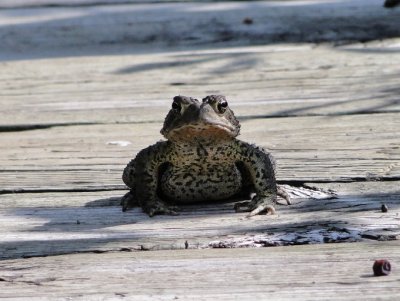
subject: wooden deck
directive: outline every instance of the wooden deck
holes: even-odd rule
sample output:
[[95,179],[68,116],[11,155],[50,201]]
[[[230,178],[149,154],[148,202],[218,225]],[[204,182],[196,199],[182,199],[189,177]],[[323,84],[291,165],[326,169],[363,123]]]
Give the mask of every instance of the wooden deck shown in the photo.
[[[10,41],[0,53],[0,298],[41,300],[45,299],[74,300],[121,299],[156,300],[231,300],[235,299],[308,300],[395,300],[399,298],[400,232],[400,38],[391,38],[363,43],[352,42],[341,46],[323,43],[269,44],[263,46],[222,44],[160,45],[152,44],[132,50],[130,45],[94,45],[78,53],[76,48],[48,50],[17,48],[13,54]],[[249,217],[233,211],[233,202],[182,207],[181,215],[148,217],[137,208],[123,213],[118,200],[127,191],[120,177],[126,164],[139,150],[161,139],[159,131],[173,96],[180,94],[198,97],[216,93],[225,94],[242,125],[241,139],[269,148],[277,160],[277,178],[293,196],[293,206],[277,206],[277,215]],[[5,28],[4,19],[22,23],[43,9],[0,10],[5,15],[0,32],[8,42],[6,32],[24,33],[24,26]],[[392,261],[393,271],[388,277],[372,277],[372,262],[379,257]],[[94,9],[82,7],[73,12],[93,13]],[[398,16],[398,11],[381,11],[382,15]],[[61,20],[66,11],[54,8]],[[388,206],[388,213],[381,212],[382,203]],[[113,5],[98,11],[113,11]],[[149,16],[162,13],[156,9]],[[11,19],[12,12],[20,16]]]

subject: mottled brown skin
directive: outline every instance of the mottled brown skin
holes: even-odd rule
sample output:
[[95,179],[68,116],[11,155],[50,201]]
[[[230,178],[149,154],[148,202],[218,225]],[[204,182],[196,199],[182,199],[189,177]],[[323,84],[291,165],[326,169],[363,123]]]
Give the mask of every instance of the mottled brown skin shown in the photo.
[[240,125],[224,96],[220,95],[212,95],[204,98],[202,102],[190,97],[176,96],[173,101],[171,109],[165,119],[164,125],[161,132],[167,141],[159,142],[140,151],[137,155],[126,167],[123,174],[123,180],[130,190],[121,200],[124,212],[128,207],[139,206],[150,216],[158,214],[177,214],[176,207],[171,205],[210,201],[226,200],[240,195],[249,197],[252,192],[257,193],[250,201],[246,201],[235,204],[235,210],[250,212],[250,215],[275,212],[273,205],[276,201],[277,194],[283,196],[289,204],[289,196],[276,185],[274,166],[272,156],[262,148],[247,143],[234,138],[239,135]]

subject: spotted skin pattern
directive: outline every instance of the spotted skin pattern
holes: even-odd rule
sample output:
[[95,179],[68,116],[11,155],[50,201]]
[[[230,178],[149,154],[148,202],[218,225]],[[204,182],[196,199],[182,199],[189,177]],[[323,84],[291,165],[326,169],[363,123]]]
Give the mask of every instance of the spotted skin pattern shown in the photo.
[[245,201],[235,204],[235,210],[250,212],[249,215],[276,212],[273,206],[276,201],[277,195],[281,195],[290,204],[289,196],[276,183],[273,157],[268,152],[261,148],[239,140],[235,138],[239,133],[240,125],[233,112],[229,107],[224,96],[220,95],[209,95],[201,102],[191,97],[175,96],[171,109],[166,118],[161,132],[168,140],[159,142],[140,151],[135,158],[126,167],[123,174],[123,180],[130,190],[121,200],[124,212],[129,207],[139,206],[150,216],[158,214],[177,214],[177,208],[172,205],[189,204],[199,202],[224,200],[239,196],[249,196],[252,191],[257,194],[249,201]]

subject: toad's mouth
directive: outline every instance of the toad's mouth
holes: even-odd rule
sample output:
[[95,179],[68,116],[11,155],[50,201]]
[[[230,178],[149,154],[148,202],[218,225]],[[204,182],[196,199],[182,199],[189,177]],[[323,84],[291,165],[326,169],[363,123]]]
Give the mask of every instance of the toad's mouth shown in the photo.
[[214,122],[210,123],[205,121],[201,121],[196,123],[184,124],[168,132],[167,138],[171,140],[179,140],[186,141],[202,139],[213,139],[211,140],[219,139],[223,140],[237,136],[236,129],[231,125],[226,123]]

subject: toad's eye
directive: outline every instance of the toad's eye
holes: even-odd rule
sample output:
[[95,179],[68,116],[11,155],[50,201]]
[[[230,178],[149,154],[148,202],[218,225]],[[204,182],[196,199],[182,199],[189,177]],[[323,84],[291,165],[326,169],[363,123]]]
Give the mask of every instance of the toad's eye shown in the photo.
[[179,113],[181,110],[181,104],[177,102],[173,102],[172,105],[172,109],[177,112]]
[[222,101],[218,103],[218,109],[220,113],[224,113],[228,105],[227,101],[226,100],[222,100]]

